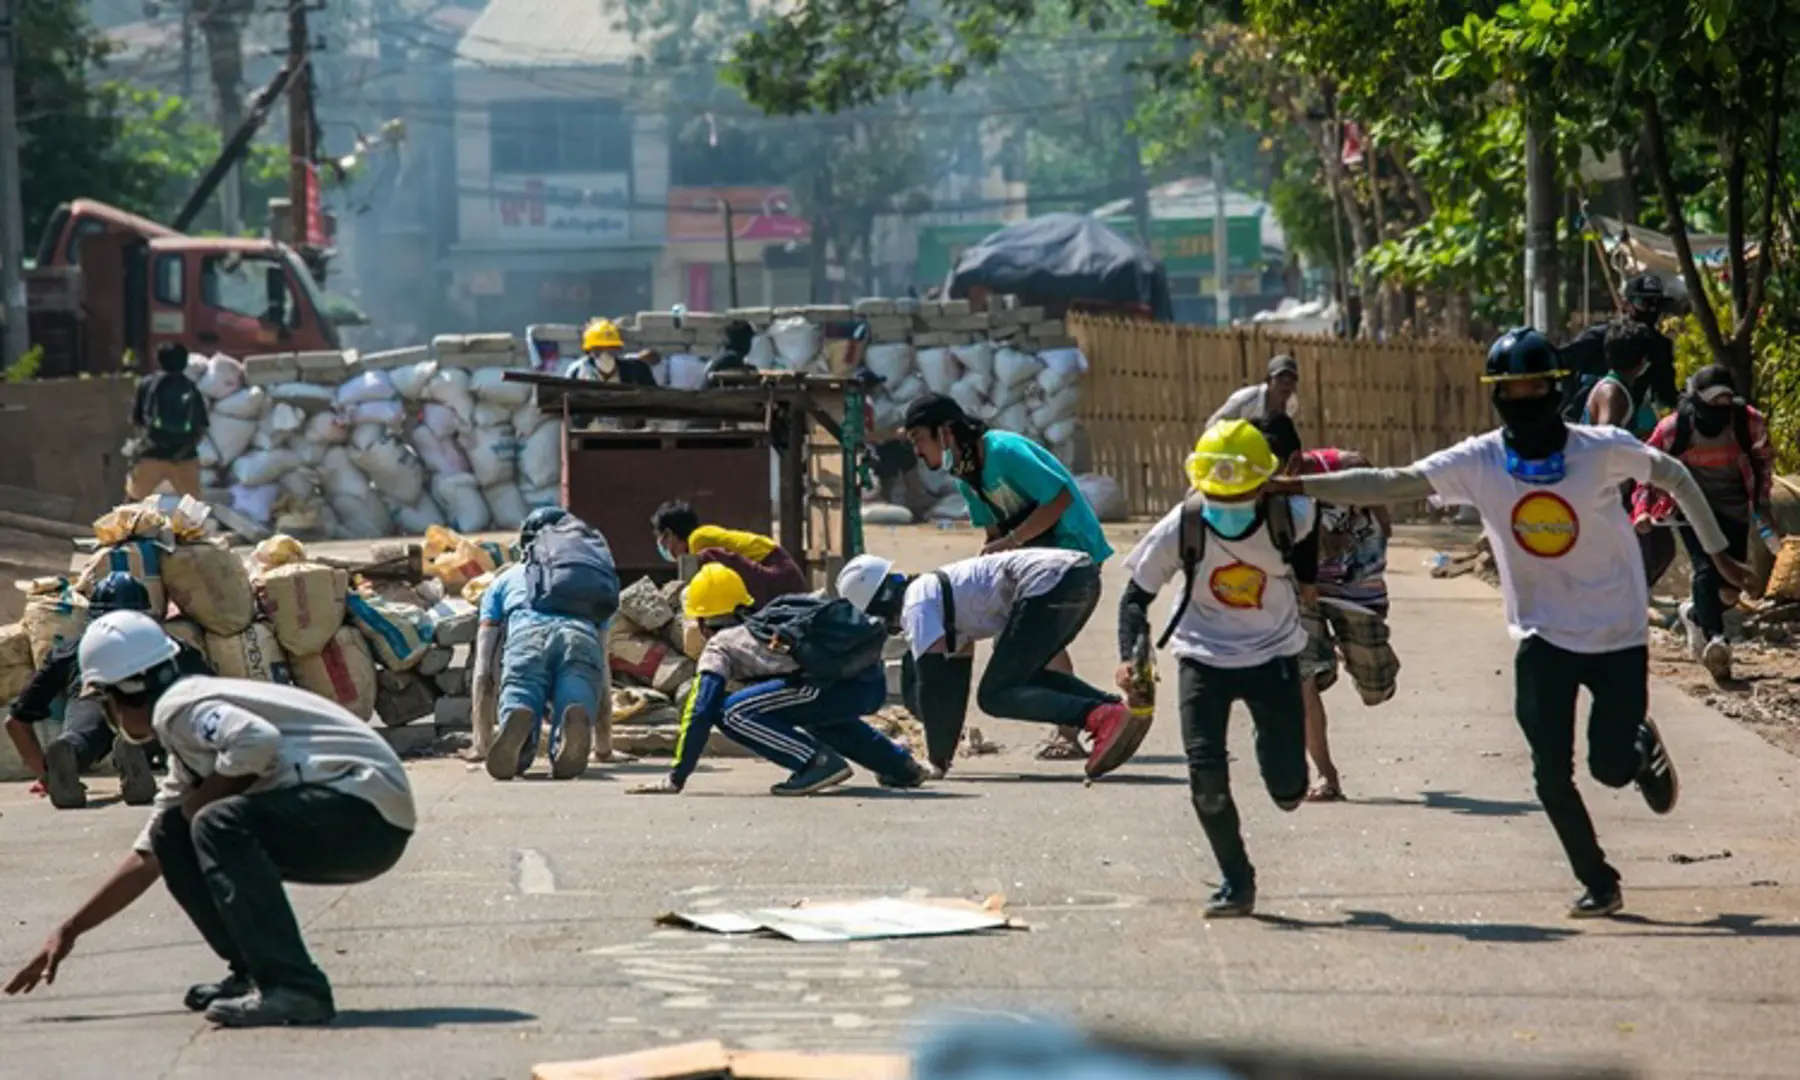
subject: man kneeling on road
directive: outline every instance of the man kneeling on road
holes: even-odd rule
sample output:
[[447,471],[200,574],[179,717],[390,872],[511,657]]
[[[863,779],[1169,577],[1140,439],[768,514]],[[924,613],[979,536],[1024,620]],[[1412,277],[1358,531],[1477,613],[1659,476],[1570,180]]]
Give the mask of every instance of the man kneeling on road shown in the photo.
[[175,661],[180,648],[153,620],[139,613],[119,612],[98,619],[82,637],[79,658],[86,692],[99,695],[119,737],[141,745],[158,738],[169,754],[169,771],[134,849],[93,896],[52,933],[45,945],[5,986],[12,995],[52,981],[77,939],[132,905],[160,877],[207,943],[231,969],[223,980],[190,988],[185,1004],[223,1027],[327,1023],[336,1013],[329,982],[308,954],[282,882],[343,886],[372,880],[398,863],[416,826],[414,801],[401,761],[369,725],[333,702],[297,688],[239,679],[183,677]]
[[1117,698],[1051,666],[1086,625],[1099,601],[1099,569],[1085,552],[1053,548],[1026,548],[962,560],[914,578],[894,573],[892,561],[872,555],[859,556],[846,565],[837,582],[838,594],[890,627],[903,629],[917,664],[916,712],[924,728],[931,765],[941,773],[949,770],[965,723],[976,640],[994,639],[993,651],[976,696],[979,708],[992,717],[1040,722],[1084,730],[1093,738],[1085,773],[1097,778],[1125,763],[1135,752],[1149,725],[1149,718],[1134,716]]
[[[886,630],[844,601],[810,596],[785,596],[753,615],[751,593],[736,572],[717,564],[702,567],[685,589],[684,612],[707,638],[693,685],[683,707],[674,764],[663,781],[633,789],[633,794],[680,793],[701,758],[714,723],[739,744],[790,770],[790,776],[770,789],[779,796],[807,796],[850,779],[852,761],[873,772],[884,787],[914,788],[928,777],[907,751],[861,719],[878,711],[887,696],[881,659]],[[726,689],[733,681],[751,684],[733,694]]]

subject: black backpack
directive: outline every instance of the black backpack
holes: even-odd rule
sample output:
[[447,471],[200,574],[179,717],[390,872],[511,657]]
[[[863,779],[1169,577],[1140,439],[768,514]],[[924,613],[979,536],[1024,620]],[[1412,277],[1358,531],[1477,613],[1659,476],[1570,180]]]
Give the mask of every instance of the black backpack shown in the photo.
[[145,428],[151,447],[159,453],[172,456],[190,453],[196,449],[201,436],[196,419],[204,414],[200,392],[195,384],[183,374],[163,372],[152,376],[147,388],[144,409]]
[[540,528],[524,552],[525,578],[530,606],[538,612],[587,620],[599,625],[608,621],[618,612],[620,591],[619,580],[610,546],[599,531],[572,516]]
[[830,683],[853,677],[881,664],[888,633],[885,625],[842,598],[827,598],[806,594],[780,596],[746,618],[744,625],[760,644],[792,659],[809,682]]
[[[1741,404],[1733,407],[1732,426],[1736,440],[1750,462],[1753,480],[1750,501],[1753,510],[1760,509],[1756,504],[1756,493],[1761,490],[1763,465],[1753,452],[1753,440],[1750,432],[1748,407]],[[1678,407],[1676,411],[1676,424],[1674,436],[1667,453],[1679,461],[1691,446],[1693,435],[1693,419],[1691,411],[1685,407]]]
[[[1197,569],[1204,556],[1207,535],[1210,529],[1203,517],[1205,498],[1194,492],[1183,501],[1179,523],[1178,537],[1183,575],[1183,588],[1173,606],[1170,619],[1157,642],[1157,649],[1164,648],[1176,630],[1194,586]],[[1283,559],[1291,564],[1292,553],[1298,541],[1290,502],[1285,496],[1261,499],[1258,509],[1258,524],[1266,528],[1271,541]]]

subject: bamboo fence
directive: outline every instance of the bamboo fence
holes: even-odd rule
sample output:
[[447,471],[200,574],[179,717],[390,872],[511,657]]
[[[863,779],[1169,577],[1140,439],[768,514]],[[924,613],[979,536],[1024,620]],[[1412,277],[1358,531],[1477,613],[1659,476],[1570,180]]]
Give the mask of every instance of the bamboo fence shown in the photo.
[[1314,336],[1272,334],[1256,329],[1228,330],[1075,315],[1068,325],[1091,363],[1081,414],[1092,445],[1094,470],[1117,480],[1134,515],[1162,514],[1189,490],[1183,466],[1207,419],[1233,391],[1265,378],[1268,359],[1282,352],[1294,356],[1300,367],[1299,411],[1295,418],[1305,446],[1357,450],[1377,465],[1403,465],[1494,425],[1488,400],[1478,380],[1484,354],[1475,344],[1435,341],[1382,344]]

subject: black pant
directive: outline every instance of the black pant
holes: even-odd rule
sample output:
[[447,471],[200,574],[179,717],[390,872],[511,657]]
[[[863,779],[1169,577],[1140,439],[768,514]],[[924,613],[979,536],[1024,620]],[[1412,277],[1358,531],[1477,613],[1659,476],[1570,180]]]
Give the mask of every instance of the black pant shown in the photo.
[[977,706],[990,716],[1080,727],[1096,705],[1118,700],[1071,674],[1046,669],[1048,664],[1076,638],[1095,610],[1101,594],[1100,569],[1094,565],[1072,568],[1052,590],[1016,604],[995,643],[977,692]]
[[1519,644],[1515,668],[1515,715],[1531,749],[1536,793],[1560,840],[1578,880],[1590,889],[1607,892],[1617,884],[1618,874],[1606,861],[1589,815],[1574,782],[1575,713],[1578,690],[1585,687],[1593,698],[1588,719],[1588,767],[1592,777],[1608,787],[1619,788],[1631,783],[1640,771],[1642,752],[1639,740],[1648,706],[1648,646],[1595,654],[1576,654],[1534,636]]
[[108,724],[100,700],[92,698],[70,697],[65,704],[63,728],[55,739],[73,745],[79,770],[86,773],[108,757],[114,745],[114,732]]
[[389,824],[369,802],[325,787],[301,786],[272,792],[229,797],[205,806],[190,824],[179,807],[161,813],[151,836],[168,890],[213,950],[235,973],[250,978],[261,990],[282,987],[331,1001],[330,984],[308,954],[282,882],[342,886],[371,880],[397,864],[412,834]]
[[[1720,597],[1720,589],[1726,585],[1711,555],[1705,552],[1697,535],[1691,527],[1683,526],[1680,530],[1681,540],[1692,562],[1692,616],[1709,641],[1724,634],[1724,605]],[[1727,555],[1742,562],[1747,558],[1750,529],[1748,522],[1741,522],[1719,515],[1715,515],[1719,527],[1727,540]]]
[[1242,840],[1239,814],[1231,796],[1228,773],[1227,726],[1233,704],[1241,700],[1248,707],[1254,727],[1256,755],[1267,792],[1284,811],[1296,808],[1305,797],[1308,775],[1305,747],[1305,711],[1298,657],[1284,657],[1245,669],[1216,668],[1183,657],[1179,664],[1180,710],[1192,801],[1225,880],[1239,887],[1254,886],[1254,871]]

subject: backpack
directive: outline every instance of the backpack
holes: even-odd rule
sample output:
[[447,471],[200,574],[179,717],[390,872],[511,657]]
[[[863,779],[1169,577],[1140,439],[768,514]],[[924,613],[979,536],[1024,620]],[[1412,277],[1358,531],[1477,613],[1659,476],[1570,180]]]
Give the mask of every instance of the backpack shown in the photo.
[[777,598],[745,619],[745,626],[760,645],[793,659],[809,682],[832,683],[856,676],[880,664],[888,635],[884,624],[860,611],[847,600],[804,594],[791,594]]
[[[1173,606],[1170,619],[1157,642],[1157,649],[1164,648],[1175,632],[1192,592],[1198,567],[1204,556],[1206,537],[1210,530],[1203,517],[1204,497],[1193,492],[1183,502],[1179,520],[1178,539],[1183,576],[1183,586],[1179,599]],[[1284,561],[1291,562],[1292,554],[1298,540],[1290,501],[1285,497],[1262,499],[1258,509],[1259,524],[1267,529],[1270,540]]]
[[183,374],[163,372],[153,376],[146,393],[144,412],[145,427],[151,446],[160,453],[172,455],[187,453],[195,449],[200,434],[196,431],[195,417],[202,410],[200,392],[195,384]]
[[[1751,500],[1753,509],[1758,509],[1755,504],[1756,493],[1761,490],[1761,465],[1753,451],[1753,441],[1750,431],[1748,406],[1739,405],[1733,408],[1732,426],[1736,440],[1749,462],[1752,478]],[[1679,461],[1691,446],[1693,434],[1693,417],[1688,409],[1678,407],[1676,411],[1676,424],[1673,438],[1667,453]]]
[[620,583],[610,546],[599,532],[578,519],[570,517],[541,528],[524,554],[525,578],[529,606],[540,613],[572,617],[600,624],[610,620],[619,609]]

